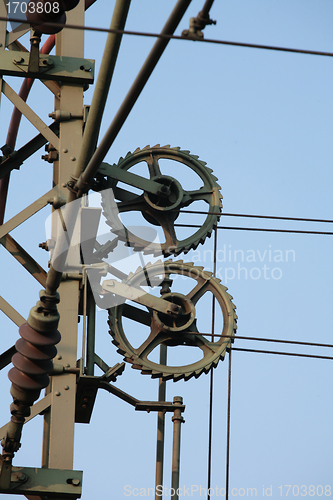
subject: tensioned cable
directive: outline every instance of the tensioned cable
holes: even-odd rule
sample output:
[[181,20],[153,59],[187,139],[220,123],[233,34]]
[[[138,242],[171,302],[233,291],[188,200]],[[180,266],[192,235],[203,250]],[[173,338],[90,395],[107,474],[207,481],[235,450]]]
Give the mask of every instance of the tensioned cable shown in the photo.
[[242,348],[237,348],[233,347],[232,350],[235,351],[240,351],[258,353],[281,355],[299,357],[323,359],[333,360],[333,357],[327,356],[298,353],[282,352],[275,351],[261,350]]
[[[230,213],[220,213],[218,215],[223,216],[237,217],[252,218],[258,218],[278,220],[287,220],[307,222],[333,223],[333,219],[325,219],[303,218],[297,217],[281,216],[259,215],[248,214]],[[217,213],[215,212],[210,212],[194,210],[184,210],[180,209],[179,213],[195,214],[206,215],[217,215]],[[170,212],[174,212],[179,210],[170,210]]]
[[[187,37],[182,36],[153,33],[133,31],[129,30],[113,30],[109,28],[103,28],[66,24],[50,23],[43,23],[46,25],[60,27],[68,29],[72,29],[108,33],[112,33],[148,37],[173,39],[177,40],[194,41],[204,43],[208,43],[224,45],[243,47],[286,52],[333,57],[333,53],[329,52],[308,50],[266,45],[237,42],[221,40]],[[0,17],[0,21],[11,21],[18,22],[18,19],[7,17]]]
[[[280,343],[297,345],[301,345],[314,347],[318,347],[333,348],[333,344],[314,343],[314,342],[299,341],[279,339],[264,338],[256,337],[241,336],[237,335],[235,336],[231,336],[214,333],[213,335],[216,337],[221,337],[233,339],[250,340],[254,341],[267,342]],[[201,333],[201,335],[207,336],[211,336],[211,333]],[[190,333],[197,333],[195,332],[187,332]]]
[[[298,353],[285,352],[255,349],[241,348],[232,347],[232,351],[239,351],[259,353],[280,355],[284,355],[289,356],[311,358],[322,359],[333,360],[333,356],[327,356],[310,354]],[[214,332],[214,336],[219,337],[231,338],[235,340],[240,339],[260,341],[275,342],[295,344],[301,345],[321,347],[328,347],[332,348],[333,345],[296,341],[291,341],[274,339],[258,338],[250,337],[234,336],[236,337],[220,335],[215,333]],[[201,333],[201,335],[206,336],[210,336],[213,334],[207,333]]]
[[[261,338],[250,337],[238,336],[226,336],[214,333],[214,336],[219,337],[231,338],[235,340],[240,339],[260,341],[273,342],[285,343],[301,345],[309,346],[322,347],[328,347],[332,348],[333,345],[327,344],[314,343],[298,341],[292,341],[275,339]],[[333,357],[329,356],[318,355],[298,353],[283,352],[275,351],[254,349],[240,348],[232,347],[233,350],[237,350],[239,351],[260,353],[281,355],[301,357],[333,360]],[[201,333],[201,335],[206,336],[211,336],[211,333]]]
[[[304,234],[308,234],[329,235],[333,235],[333,232],[316,231],[298,230],[277,229],[267,228],[251,228],[243,227],[223,226],[219,226],[218,224],[217,229],[232,230],[254,231],[269,232],[289,233]],[[175,227],[197,228],[201,228],[201,225],[187,224],[174,224]]]

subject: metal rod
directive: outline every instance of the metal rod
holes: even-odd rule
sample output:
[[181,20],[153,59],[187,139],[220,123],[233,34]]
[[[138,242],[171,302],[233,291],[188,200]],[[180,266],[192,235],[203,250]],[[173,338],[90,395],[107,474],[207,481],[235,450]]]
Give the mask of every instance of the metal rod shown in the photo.
[[[161,492],[161,488],[163,485],[163,476],[164,454],[164,447],[165,425],[165,412],[158,412],[157,423],[157,436],[156,459],[156,469],[155,492],[155,500],[163,499]],[[166,383],[161,377],[159,380],[158,401],[166,402]],[[166,365],[167,361],[167,346],[162,344],[160,346],[160,365]]]
[[214,0],[206,0],[206,1],[200,13],[201,16],[205,19],[209,18],[209,12],[214,2]]
[[[210,499],[211,475],[212,451],[212,436],[213,414],[213,390],[214,372],[215,371],[211,370],[210,375],[210,384],[209,407],[209,434],[208,459],[208,467],[207,474],[208,478],[207,483],[207,499]],[[213,272],[214,276],[216,275],[217,259],[217,230],[215,227],[214,234],[214,263]],[[215,318],[215,297],[213,294],[212,299],[212,323],[211,328],[212,342],[214,342]]]
[[88,279],[86,270],[84,268],[82,284],[83,288],[83,317],[82,338],[82,342],[81,357],[79,361],[80,371],[80,376],[83,376],[84,374],[86,362],[86,355],[87,333],[87,287]]
[[228,500],[229,488],[229,470],[230,448],[230,415],[231,393],[231,355],[232,349],[230,344],[229,356],[228,375],[228,398],[227,421],[227,438],[226,461],[226,500]]
[[[91,157],[95,149],[99,133],[102,118],[113,74],[117,59],[122,38],[122,34],[109,33],[107,39],[101,64],[87,120],[85,127],[80,154],[74,175],[77,179],[83,171]],[[111,22],[110,29],[123,30],[126,22],[131,0],[117,0],[115,5]]]
[[[173,443],[172,466],[171,495],[171,500],[178,500],[180,467],[180,447],[181,427],[181,423],[185,422],[181,414],[181,410],[177,408],[174,411],[174,416],[171,418],[174,424],[173,435]],[[179,396],[175,396],[173,399],[173,403],[176,405],[181,405],[183,402],[183,398]]]
[[[101,142],[75,186],[80,190],[86,190],[86,186],[89,185],[110,148],[148,80],[169,42],[169,39],[159,38],[155,43],[153,47],[124,100]],[[192,0],[178,0],[161,33],[163,35],[173,34],[189,5]]]
[[86,365],[86,374],[93,376],[94,374],[94,366],[95,344],[95,320],[96,310],[95,303],[92,291],[88,279],[86,283],[87,289],[87,342]]

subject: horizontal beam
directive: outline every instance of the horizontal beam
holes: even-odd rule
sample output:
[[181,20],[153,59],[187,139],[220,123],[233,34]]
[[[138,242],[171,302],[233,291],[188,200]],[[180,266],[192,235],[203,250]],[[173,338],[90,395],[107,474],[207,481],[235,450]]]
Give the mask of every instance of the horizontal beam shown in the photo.
[[82,471],[37,468],[23,467],[13,467],[12,469],[10,490],[0,490],[0,493],[19,495],[41,495],[53,498],[56,495],[62,496],[68,500],[79,498],[82,493]]
[[23,77],[46,80],[52,80],[77,84],[91,84],[94,80],[94,61],[90,59],[40,54],[39,59],[40,72],[34,72],[28,71],[29,53],[21,51],[15,51],[3,50],[0,55],[0,73],[4,75]]

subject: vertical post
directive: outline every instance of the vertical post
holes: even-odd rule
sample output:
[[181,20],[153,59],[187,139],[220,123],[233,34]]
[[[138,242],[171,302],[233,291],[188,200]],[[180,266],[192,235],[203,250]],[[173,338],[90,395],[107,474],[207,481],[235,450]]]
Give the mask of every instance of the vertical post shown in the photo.
[[[4,178],[0,179],[0,225],[3,224],[5,210],[6,200],[8,188],[9,178],[9,173]],[[6,33],[7,21],[0,21],[0,50],[5,50],[6,40]],[[0,17],[7,17],[7,10],[5,1],[1,0],[0,3]],[[2,85],[3,79],[1,74],[0,77],[0,105],[1,107],[2,91]]]
[[[6,35],[6,30],[7,22],[5,21],[0,21],[0,50],[4,50],[5,49]],[[3,0],[0,3],[0,16],[2,17],[6,17],[7,15],[7,11],[6,4]],[[1,103],[1,97],[2,81],[2,77],[0,74],[0,105]]]
[[86,281],[87,291],[87,337],[86,374],[90,376],[94,376],[94,367],[95,345],[95,317],[96,311],[95,302],[91,288],[88,280]]
[[[212,449],[213,418],[213,390],[214,372],[213,368],[210,373],[210,387],[209,410],[209,420],[208,459],[208,467],[207,496],[207,500],[210,498],[211,478]],[[215,297],[213,294],[212,301],[212,307],[211,342],[214,342],[215,320]],[[216,277],[216,269],[217,245],[217,226],[214,232],[214,264],[213,273]]]
[[226,452],[227,456],[226,457],[226,500],[228,500],[229,492],[229,469],[230,447],[230,416],[231,394],[231,355],[232,349],[230,343],[229,353],[228,376],[228,398],[227,421],[227,448]]
[[[155,493],[155,500],[158,500],[162,498],[161,492],[161,488],[157,488],[163,486],[163,475],[164,453],[164,445],[165,423],[165,412],[158,412],[157,429],[157,437],[156,460],[156,470]],[[166,382],[161,379],[159,381],[158,401],[166,401]],[[167,359],[167,346],[162,344],[160,346],[160,364],[166,365]]]
[[[76,375],[68,373],[60,376],[53,376],[48,390],[52,392],[52,397],[50,411],[45,415],[44,424],[42,467],[47,468],[72,470],[73,466],[74,433],[76,386]],[[74,172],[82,141],[83,119],[83,85],[63,84],[55,102],[55,108],[61,111],[69,112],[74,116],[82,116],[76,119],[60,123],[59,161],[54,163],[53,180],[66,200],[68,191],[63,187]],[[62,336],[62,340],[58,346],[58,356],[55,363],[61,364],[65,367],[75,367],[77,355],[77,334],[79,298],[79,282],[67,280],[59,285],[60,302],[58,308],[60,315],[59,330]],[[84,57],[84,33],[80,30],[63,29],[56,37],[56,54],[60,56]],[[81,0],[76,8],[67,13],[68,24],[84,25],[84,0]],[[75,261],[79,262],[79,248],[70,250]]]
[[[172,465],[172,475],[171,486],[173,494],[171,496],[171,500],[178,500],[179,497],[178,492],[179,488],[180,462],[180,450],[181,424],[184,420],[181,414],[181,409],[177,407],[174,411],[174,416],[171,418],[174,424],[173,435],[173,442]],[[183,398],[179,396],[175,396],[172,402],[176,405],[182,405],[183,401]]]

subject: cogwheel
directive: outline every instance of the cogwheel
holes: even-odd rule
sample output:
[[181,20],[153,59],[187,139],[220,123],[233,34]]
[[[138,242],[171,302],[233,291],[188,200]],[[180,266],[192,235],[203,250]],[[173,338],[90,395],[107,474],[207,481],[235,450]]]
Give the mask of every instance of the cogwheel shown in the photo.
[[[117,234],[120,239],[136,250],[163,256],[177,255],[195,248],[210,236],[220,217],[222,206],[222,198],[217,180],[209,167],[195,155],[176,147],[156,145],[152,147],[148,146],[142,149],[137,149],[132,153],[128,153],[125,158],[120,158],[118,164],[110,165],[103,163],[98,172],[99,181],[104,177],[103,183],[102,204],[107,222],[112,232]],[[176,234],[175,222],[179,215],[180,211],[197,201],[204,201],[207,205],[208,213],[206,218],[194,234],[183,239]],[[162,228],[165,240],[159,243],[148,241],[129,231],[122,224],[118,215],[130,211],[140,211],[145,219],[151,224]],[[197,174],[200,187],[194,190],[185,191],[178,180],[171,176],[162,174],[159,160],[174,160],[188,167]],[[144,175],[124,179],[125,172],[121,173],[123,182],[128,183],[128,191],[117,186],[119,180],[115,179],[114,166],[123,171],[128,171],[139,163],[143,163]],[[112,188],[119,213],[114,208],[114,200],[108,195],[107,188]],[[141,189],[143,193],[139,195],[130,191],[131,186]],[[171,164],[164,165],[165,169]]]
[[[232,299],[227,290],[210,272],[204,271],[202,267],[180,261],[173,262],[169,260],[164,262],[159,261],[153,264],[147,264],[144,269],[140,268],[126,280],[126,284],[133,286],[146,286],[149,275],[150,282],[159,283],[161,298],[181,307],[181,313],[176,317],[158,312],[152,308],[140,309],[127,303],[109,309],[109,319],[110,333],[119,353],[124,356],[124,360],[132,364],[132,368],[139,369],[144,374],[149,374],[153,378],[172,379],[176,381],[183,379],[187,380],[193,377],[197,378],[203,373],[207,373],[218,365],[219,359],[223,360],[227,349],[229,348],[235,334],[237,317]],[[216,300],[217,306],[221,308],[223,320],[223,325],[217,341],[210,341],[198,331],[196,321],[196,307],[199,300],[203,298],[206,294],[211,294]],[[203,357],[199,361],[181,366],[172,366],[159,364],[148,358],[153,350],[161,344],[169,346],[191,346],[201,349]],[[133,320],[150,329],[149,333],[145,341],[138,347],[133,347],[125,333],[123,317]],[[186,284],[190,286],[190,291],[185,294],[172,292],[170,287],[178,275],[182,275],[177,281],[181,287],[184,279],[195,280]],[[137,332],[138,328],[133,325],[131,332]]]

